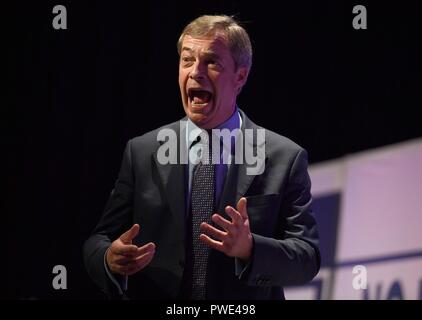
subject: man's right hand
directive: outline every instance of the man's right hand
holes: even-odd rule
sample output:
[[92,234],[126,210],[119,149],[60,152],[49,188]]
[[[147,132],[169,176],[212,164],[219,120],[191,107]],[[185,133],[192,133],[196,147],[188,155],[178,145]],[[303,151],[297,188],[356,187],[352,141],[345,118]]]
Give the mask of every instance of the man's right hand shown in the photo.
[[138,224],[134,224],[131,228],[114,241],[107,250],[106,259],[107,264],[111,272],[122,275],[133,275],[147,266],[151,261],[155,253],[155,244],[151,242],[141,247],[132,244],[132,241],[139,232],[140,228]]

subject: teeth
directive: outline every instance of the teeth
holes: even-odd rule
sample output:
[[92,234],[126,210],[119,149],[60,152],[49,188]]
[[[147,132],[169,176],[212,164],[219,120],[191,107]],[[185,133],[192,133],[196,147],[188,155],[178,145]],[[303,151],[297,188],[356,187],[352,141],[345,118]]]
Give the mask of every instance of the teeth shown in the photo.
[[209,94],[211,97],[212,95],[212,93],[206,90],[188,90],[187,94],[189,97],[189,98],[193,99],[195,95],[195,92],[198,91],[205,92]]

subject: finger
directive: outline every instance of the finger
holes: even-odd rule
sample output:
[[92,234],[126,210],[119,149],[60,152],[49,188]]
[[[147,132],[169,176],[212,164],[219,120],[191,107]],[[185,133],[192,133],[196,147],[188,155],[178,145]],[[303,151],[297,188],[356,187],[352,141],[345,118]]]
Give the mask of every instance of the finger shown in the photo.
[[219,240],[223,240],[226,238],[227,234],[227,232],[224,232],[212,226],[207,223],[203,222],[200,226],[200,229],[215,238]]
[[[130,257],[132,258],[127,258],[127,260],[125,262],[123,259],[123,265],[126,266],[130,267],[134,266],[144,259],[146,257],[150,255],[154,256],[155,252],[155,245],[152,243],[139,248],[138,247],[138,254],[135,256]],[[139,249],[141,249],[143,250],[139,250]]]
[[126,264],[122,265],[118,265],[118,269],[121,270],[119,271],[125,274],[130,271],[134,269],[138,268],[138,266],[141,266],[143,261],[146,260],[147,256],[152,255],[150,254],[144,254],[142,257],[143,260],[133,260],[130,262]]
[[122,267],[122,272],[127,275],[131,275],[141,270],[147,266],[152,260],[154,256],[154,252],[148,252],[139,257],[132,263],[131,263],[126,266]]
[[128,269],[125,273],[125,275],[129,276],[134,274],[140,271],[146,267],[151,261],[153,257],[153,255],[149,255],[146,260],[145,258],[143,261],[143,262],[137,265],[132,268]]
[[134,261],[137,258],[131,257],[133,256],[127,257],[129,256],[118,255],[117,258],[114,259],[114,263],[119,265],[121,266],[125,266]]
[[143,254],[154,251],[156,247],[154,243],[150,242],[151,243],[148,243],[143,246],[137,248],[136,258],[142,255]]
[[149,251],[141,253],[138,253],[138,251],[135,252],[131,254],[122,255],[120,254],[116,255],[115,254],[113,259],[114,263],[124,266],[125,266],[135,261],[139,256],[148,252],[151,252]]
[[231,222],[225,219],[221,216],[218,214],[214,214],[212,217],[212,221],[224,229],[228,232],[231,232],[232,230],[232,226]]
[[135,262],[138,264],[142,262],[144,260],[148,260],[151,256],[151,258],[155,255],[155,251],[153,250],[154,251],[149,251],[139,256],[135,259]]
[[155,252],[155,244],[153,243],[149,243],[140,248],[138,248],[136,255],[128,256],[121,256],[120,254],[119,258],[114,260],[114,263],[118,265],[119,268],[124,268],[122,269],[118,269],[122,272],[126,272],[131,268],[135,267],[139,264],[141,260],[145,260],[145,257],[148,257],[149,255],[154,256]]
[[237,224],[241,224],[242,222],[242,217],[239,212],[232,207],[231,206],[227,206],[225,209],[225,212],[229,215],[233,222],[233,223]]
[[124,244],[120,245],[113,246],[109,249],[111,250],[113,254],[127,256],[131,256],[136,255],[138,248],[136,245],[131,245],[133,244],[127,245]]
[[134,224],[131,228],[120,236],[120,239],[123,243],[128,244],[132,243],[132,241],[136,236],[139,232],[140,227],[139,226],[138,224]]
[[126,270],[126,269],[135,265],[137,260],[137,257],[125,257],[121,258],[114,260],[114,265],[115,265],[120,268],[125,268],[121,270]]
[[142,264],[149,256],[153,256],[154,254],[154,252],[148,252],[136,258],[132,258],[128,263],[120,265],[123,267],[123,270],[127,270],[135,267]]
[[248,219],[247,208],[247,199],[245,197],[241,197],[237,204],[237,210],[240,214],[243,219]]
[[204,234],[201,234],[200,237],[199,237],[202,242],[211,248],[219,251],[224,252],[224,248],[225,248],[222,242],[211,239],[211,238]]

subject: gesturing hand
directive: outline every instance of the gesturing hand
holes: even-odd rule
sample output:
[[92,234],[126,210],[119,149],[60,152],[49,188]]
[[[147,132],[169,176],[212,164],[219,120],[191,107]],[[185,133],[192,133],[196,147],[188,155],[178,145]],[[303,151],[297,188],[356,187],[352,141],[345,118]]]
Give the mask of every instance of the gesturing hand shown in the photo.
[[155,252],[155,244],[151,242],[141,247],[132,244],[132,241],[139,232],[140,228],[138,224],[134,224],[129,230],[124,233],[109,246],[106,255],[106,261],[108,266],[112,273],[115,273],[123,275],[132,275],[143,269],[145,267],[151,262]]
[[237,210],[230,206],[225,207],[225,212],[228,214],[232,221],[231,222],[225,219],[219,214],[214,214],[212,217],[212,221],[225,230],[223,231],[218,229],[205,222],[201,223],[201,230],[218,240],[213,239],[207,235],[203,234],[200,235],[200,240],[210,247],[220,251],[231,257],[236,257],[246,262],[250,259],[252,253],[253,241],[252,235],[250,231],[249,220],[246,207],[246,198],[242,197],[237,204]]

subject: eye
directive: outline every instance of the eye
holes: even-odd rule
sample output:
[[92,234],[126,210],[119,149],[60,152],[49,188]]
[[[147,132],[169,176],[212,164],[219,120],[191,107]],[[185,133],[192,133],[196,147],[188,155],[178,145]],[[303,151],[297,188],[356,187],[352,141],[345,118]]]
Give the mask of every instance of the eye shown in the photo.
[[192,57],[186,56],[181,58],[182,62],[188,63],[186,62],[191,62],[195,59]]
[[219,63],[214,59],[210,59],[206,61],[207,64],[216,65]]
[[218,59],[211,57],[204,61],[205,65],[207,65],[209,68],[217,70],[221,70],[223,67],[219,59]]

